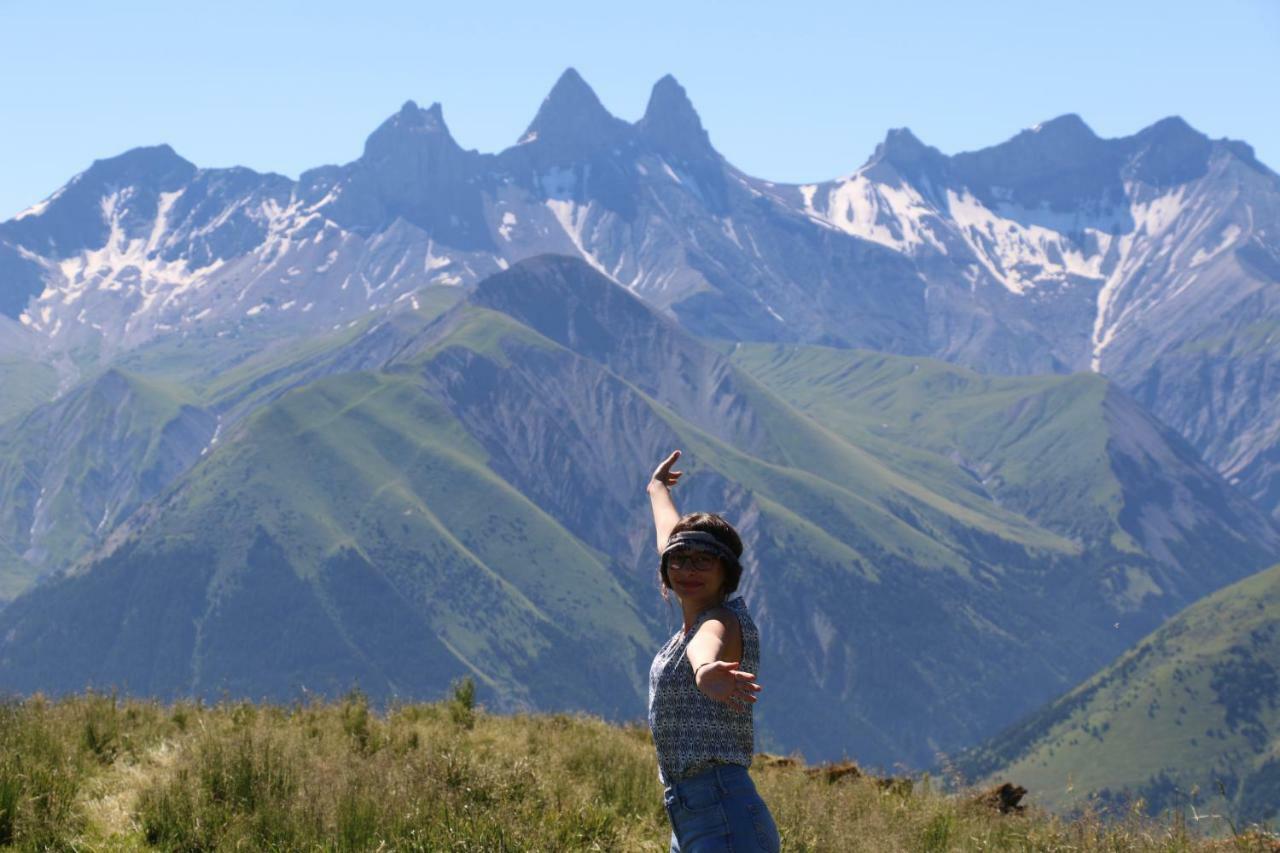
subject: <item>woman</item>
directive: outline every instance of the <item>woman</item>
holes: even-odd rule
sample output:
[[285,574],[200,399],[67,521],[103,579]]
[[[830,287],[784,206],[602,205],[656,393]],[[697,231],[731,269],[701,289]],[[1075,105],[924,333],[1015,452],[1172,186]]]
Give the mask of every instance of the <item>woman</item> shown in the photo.
[[761,688],[755,681],[759,658],[759,635],[741,597],[728,598],[738,587],[742,543],[734,528],[718,515],[698,513],[680,517],[669,492],[683,473],[671,470],[681,453],[677,450],[658,466],[648,486],[661,561],[660,574],[664,599],[673,592],[681,607],[684,626],[658,652],[650,668],[649,718],[665,792],[665,805],[673,828],[671,853],[709,853],[713,851],[778,851],[780,844],[776,824],[747,773],[754,751],[752,707]]

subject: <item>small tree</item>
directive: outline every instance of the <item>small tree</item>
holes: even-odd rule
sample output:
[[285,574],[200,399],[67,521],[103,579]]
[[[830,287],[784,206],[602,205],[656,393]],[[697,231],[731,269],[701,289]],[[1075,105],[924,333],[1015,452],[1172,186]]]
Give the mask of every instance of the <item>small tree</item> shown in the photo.
[[469,730],[473,728],[475,723],[475,682],[469,675],[454,682],[452,686],[452,693],[449,703],[450,716],[453,722],[461,727]]

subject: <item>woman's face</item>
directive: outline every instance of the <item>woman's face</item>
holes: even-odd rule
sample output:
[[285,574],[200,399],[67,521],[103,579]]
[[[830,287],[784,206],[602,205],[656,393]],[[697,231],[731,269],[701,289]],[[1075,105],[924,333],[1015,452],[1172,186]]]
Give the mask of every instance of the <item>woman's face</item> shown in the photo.
[[720,600],[725,582],[725,571],[720,559],[716,555],[701,551],[683,550],[670,554],[667,563],[667,575],[672,589],[681,601],[691,603],[714,602]]

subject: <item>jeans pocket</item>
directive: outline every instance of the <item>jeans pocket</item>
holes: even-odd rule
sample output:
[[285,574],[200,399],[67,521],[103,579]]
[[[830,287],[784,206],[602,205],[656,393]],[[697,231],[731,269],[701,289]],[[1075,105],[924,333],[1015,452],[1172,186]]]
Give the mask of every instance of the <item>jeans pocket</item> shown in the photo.
[[760,849],[769,853],[777,853],[780,849],[780,838],[776,824],[763,800],[758,800],[748,805],[748,810]]
[[682,851],[721,850],[728,849],[729,824],[723,803],[717,790],[700,788],[680,793],[671,811],[673,827]]

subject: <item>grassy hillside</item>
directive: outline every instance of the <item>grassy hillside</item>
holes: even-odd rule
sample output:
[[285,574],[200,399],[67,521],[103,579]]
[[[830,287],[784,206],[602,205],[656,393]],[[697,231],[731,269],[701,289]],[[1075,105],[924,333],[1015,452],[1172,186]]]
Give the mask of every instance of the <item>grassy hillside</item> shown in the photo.
[[[1234,565],[1239,569],[1260,568],[1253,550],[1259,542],[1276,540],[1276,531],[1189,448],[1100,375],[990,377],[930,359],[810,346],[741,344],[726,346],[734,361],[791,404],[911,479],[932,484],[943,494],[997,507],[1071,541],[1110,568],[1097,579],[1106,587],[1118,614],[1141,609],[1143,599],[1159,599],[1176,586],[1198,586],[1205,595],[1221,584],[1201,567]],[[1224,527],[1214,518],[1233,517],[1238,521]]]
[[[464,682],[443,703],[395,706],[381,714],[356,693],[339,702],[278,706],[245,703],[160,705],[89,694],[53,702],[40,698],[0,705],[0,847],[28,850],[254,850],[665,851],[669,834],[648,731],[638,726],[612,726],[588,716],[491,715],[475,705]],[[947,851],[1268,851],[1278,842],[1256,831],[1215,842],[1196,837],[1180,818],[1159,822],[1133,816],[1109,826],[1091,817],[1066,821],[1035,810],[1003,814],[976,790],[945,795],[928,778],[885,780],[860,774],[851,765],[806,767],[800,761],[759,756],[752,773],[777,820],[785,850],[883,853]]]
[[1224,813],[1242,822],[1280,819],[1280,565],[1226,588],[1187,609],[1093,678],[970,757],[970,769],[978,773],[996,772],[1016,778],[1052,806],[1070,806],[1096,797],[1107,803],[1140,797],[1155,811],[1191,801],[1203,813]]
[[0,601],[13,597],[42,574],[66,568],[103,541],[113,528],[196,460],[214,430],[214,417],[198,407],[196,398],[180,386],[112,368],[54,401],[0,427]]

